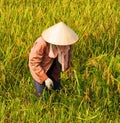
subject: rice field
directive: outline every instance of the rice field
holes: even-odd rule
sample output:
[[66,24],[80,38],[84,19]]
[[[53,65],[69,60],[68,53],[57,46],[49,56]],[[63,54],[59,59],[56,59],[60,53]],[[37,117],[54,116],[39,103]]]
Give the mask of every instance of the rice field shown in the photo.
[[[0,0],[0,123],[119,123],[120,121],[120,1],[118,0],[70,0],[4,0]],[[45,91],[40,99],[37,99],[35,95],[35,90],[28,66],[28,59],[30,50],[35,40],[39,37],[43,30],[56,23],[60,22],[61,20],[72,28],[79,36],[79,40],[73,47],[73,66],[70,77],[67,72],[61,74],[61,83],[63,88],[58,92],[52,90],[51,92]]]

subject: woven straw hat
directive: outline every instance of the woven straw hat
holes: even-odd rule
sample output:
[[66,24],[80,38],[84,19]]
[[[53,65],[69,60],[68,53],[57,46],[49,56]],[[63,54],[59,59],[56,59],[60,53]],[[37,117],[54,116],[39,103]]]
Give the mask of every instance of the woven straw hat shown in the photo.
[[56,45],[60,45],[63,46],[67,45],[71,45],[78,41],[78,35],[69,27],[64,23],[62,22],[60,22],[50,27],[44,31],[43,30],[42,36],[46,42]]

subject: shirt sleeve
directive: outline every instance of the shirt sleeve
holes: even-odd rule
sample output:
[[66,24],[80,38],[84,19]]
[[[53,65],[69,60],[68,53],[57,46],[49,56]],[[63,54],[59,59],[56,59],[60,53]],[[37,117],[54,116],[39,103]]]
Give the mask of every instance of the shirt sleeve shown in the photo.
[[41,65],[43,59],[44,53],[45,55],[45,50],[46,46],[43,44],[39,42],[35,42],[35,43],[32,49],[31,50],[29,58],[29,66],[31,70],[31,72],[33,76],[34,80],[35,78],[39,78],[39,82],[41,83],[47,79],[48,77],[43,69]]

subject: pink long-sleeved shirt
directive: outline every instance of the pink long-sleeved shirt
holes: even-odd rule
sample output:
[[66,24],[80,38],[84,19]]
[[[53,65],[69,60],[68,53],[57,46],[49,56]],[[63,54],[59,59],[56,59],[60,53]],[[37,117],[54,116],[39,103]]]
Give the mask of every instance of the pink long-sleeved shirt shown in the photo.
[[[48,78],[47,74],[46,74],[49,69],[51,66],[54,60],[54,58],[50,58],[49,55],[50,48],[50,44],[45,41],[42,37],[40,37],[35,41],[34,45],[31,50],[29,56],[29,64],[30,72],[33,78],[34,79],[41,84]],[[59,64],[58,60],[55,62],[55,66],[52,72],[51,73],[54,79],[57,81],[60,79],[60,71],[61,73],[60,62]],[[70,67],[72,62],[71,63],[72,50],[71,48],[69,55],[69,60],[68,67]]]

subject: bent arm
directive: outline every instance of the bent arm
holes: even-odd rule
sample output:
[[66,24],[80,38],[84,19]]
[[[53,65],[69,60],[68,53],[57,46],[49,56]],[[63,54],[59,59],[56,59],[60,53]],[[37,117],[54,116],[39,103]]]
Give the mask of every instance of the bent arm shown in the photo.
[[37,42],[36,41],[32,49],[31,50],[29,58],[29,65],[30,71],[32,75],[33,78],[40,83],[44,83],[42,82],[45,81],[48,77],[45,72],[41,65],[43,58],[46,46],[44,44]]

